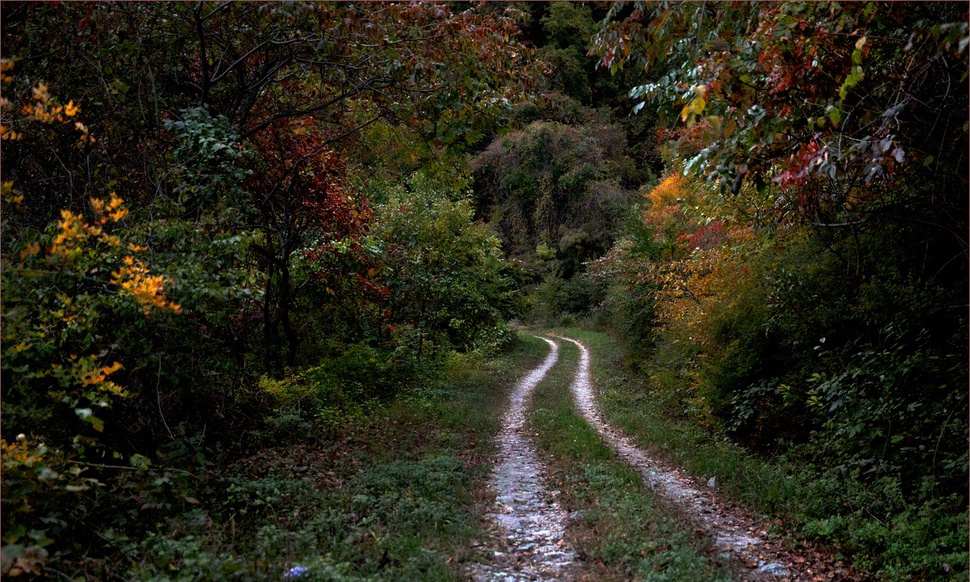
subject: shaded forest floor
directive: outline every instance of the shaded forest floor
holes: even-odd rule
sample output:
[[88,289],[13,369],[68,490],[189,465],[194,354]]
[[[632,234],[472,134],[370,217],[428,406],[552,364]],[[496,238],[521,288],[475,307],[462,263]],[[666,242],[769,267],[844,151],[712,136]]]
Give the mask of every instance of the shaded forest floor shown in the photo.
[[142,556],[131,577],[142,579],[221,579],[232,576],[248,579],[278,579],[286,573],[307,570],[302,579],[341,580],[345,579],[432,580],[454,579],[462,563],[472,559],[473,539],[480,538],[487,495],[484,489],[494,448],[493,439],[509,386],[544,355],[544,346],[522,341],[514,351],[488,361],[463,357],[452,361],[442,383],[407,394],[357,417],[343,418],[317,439],[263,450],[228,470],[229,496],[201,500],[210,511],[190,513],[134,550]]
[[[500,421],[512,386],[548,354],[545,341],[521,332],[512,349],[492,359],[454,355],[441,381],[355,415],[342,415],[315,437],[268,448],[232,465],[224,476],[230,487],[201,500],[202,510],[186,513],[146,540],[128,545],[133,565],[131,579],[273,579],[300,572],[300,580],[412,579],[449,580],[467,577],[470,566],[486,562],[494,548],[502,548],[502,533],[489,516],[495,498],[490,483]],[[528,428],[547,471],[546,486],[569,515],[565,540],[576,552],[577,566],[569,575],[584,580],[660,579],[667,580],[727,580],[745,574],[717,552],[705,534],[645,484],[636,470],[618,457],[578,412],[569,389],[579,356],[576,347],[560,341],[560,360],[537,386],[527,409]],[[554,330],[584,342],[592,352],[592,374],[602,415],[651,455],[682,468],[687,476],[702,484],[713,478],[718,495],[731,505],[760,516],[769,533],[814,562],[824,561],[839,569],[854,561],[859,570],[851,578],[863,577],[866,563],[892,561],[892,546],[882,557],[852,551],[845,540],[811,535],[819,520],[807,503],[819,489],[790,467],[759,458],[685,420],[670,417],[623,363],[623,350],[607,334],[574,328]],[[805,540],[813,537],[829,550]]]

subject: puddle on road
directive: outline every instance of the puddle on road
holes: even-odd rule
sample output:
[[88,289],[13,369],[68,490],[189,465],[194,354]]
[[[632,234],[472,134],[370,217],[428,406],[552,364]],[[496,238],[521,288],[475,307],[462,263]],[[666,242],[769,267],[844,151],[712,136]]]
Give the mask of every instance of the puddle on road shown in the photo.
[[532,392],[558,360],[558,344],[546,338],[541,338],[549,344],[550,352],[541,365],[521,380],[512,393],[509,406],[503,419],[499,440],[498,459],[491,483],[497,494],[495,511],[490,515],[500,527],[505,539],[505,549],[492,549],[490,563],[470,566],[468,573],[476,581],[562,580],[568,578],[569,569],[575,560],[575,553],[565,544],[564,537],[568,517],[544,485],[545,471],[538,458],[527,429],[527,408]]
[[748,567],[747,577],[757,579],[780,577],[799,577],[784,555],[765,541],[755,524],[741,516],[733,514],[718,503],[710,492],[698,488],[679,472],[648,456],[618,431],[604,422],[596,405],[589,373],[589,352],[583,344],[570,338],[561,337],[577,346],[580,351],[580,361],[571,389],[578,408],[583,416],[622,459],[639,471],[649,486],[682,509],[713,538],[715,547],[723,557],[737,559]]

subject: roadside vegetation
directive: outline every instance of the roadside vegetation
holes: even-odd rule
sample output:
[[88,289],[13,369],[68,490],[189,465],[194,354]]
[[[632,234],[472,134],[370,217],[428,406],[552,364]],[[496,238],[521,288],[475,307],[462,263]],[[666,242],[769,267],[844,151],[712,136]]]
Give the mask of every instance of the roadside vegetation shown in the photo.
[[708,559],[706,540],[696,534],[690,524],[682,521],[651,492],[637,472],[616,456],[577,412],[570,390],[578,358],[578,350],[565,342],[560,342],[560,362],[536,390],[531,419],[540,449],[549,459],[552,486],[559,493],[558,501],[572,515],[566,537],[579,554],[586,567],[585,577],[592,580],[727,580],[732,579],[726,567]]
[[[454,578],[481,533],[482,490],[503,397],[544,347],[513,330],[562,326],[591,343],[606,415],[641,443],[704,479],[715,477],[722,495],[778,519],[878,579],[966,578],[968,450],[968,63],[970,26],[962,3],[786,2],[770,3],[95,3],[3,2],[0,63],[0,190],[2,575],[86,579],[265,578],[300,565],[319,578]],[[605,576],[682,577],[718,571],[570,412],[567,397],[547,382],[537,394],[536,426],[566,501],[585,514],[574,533]]]
[[485,491],[498,421],[505,404],[504,388],[540,362],[543,346],[517,341],[509,352],[490,358],[456,356],[448,362],[439,381],[422,389],[404,392],[386,404],[367,409],[336,411],[334,424],[312,427],[320,433],[284,447],[267,446],[256,456],[238,461],[210,490],[213,497],[201,499],[202,509],[194,509],[173,518],[166,526],[130,548],[131,556],[144,556],[131,565],[130,575],[138,579],[268,579],[297,571],[308,580],[452,580],[461,578],[461,567],[478,557],[468,549],[484,537]]
[[717,492],[725,498],[763,514],[774,534],[789,538],[794,548],[808,541],[835,549],[834,559],[854,563],[859,570],[884,579],[910,579],[926,569],[939,569],[945,579],[959,579],[966,569],[966,515],[956,510],[957,502],[908,503],[891,480],[868,486],[817,464],[808,463],[794,451],[788,455],[769,458],[755,453],[677,413],[650,381],[623,363],[628,356],[619,338],[584,328],[563,328],[560,333],[582,340],[592,352],[592,372],[605,418],[647,450],[670,463],[684,468],[702,484],[714,479]]

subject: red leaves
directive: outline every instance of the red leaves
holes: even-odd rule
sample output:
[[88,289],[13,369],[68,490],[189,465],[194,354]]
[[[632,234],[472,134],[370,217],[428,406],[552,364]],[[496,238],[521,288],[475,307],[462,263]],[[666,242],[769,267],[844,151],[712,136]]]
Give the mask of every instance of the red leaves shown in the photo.
[[262,170],[253,179],[253,187],[259,190],[268,203],[288,215],[287,219],[304,221],[306,226],[329,238],[341,238],[360,234],[372,215],[364,199],[359,200],[345,190],[346,168],[342,157],[331,148],[324,134],[312,118],[278,120],[254,136],[254,141],[264,164]]
[[726,229],[723,222],[719,221],[715,221],[701,226],[691,233],[686,233],[686,241],[688,248],[705,250],[713,248],[721,244],[726,239],[727,235]]
[[784,187],[800,186],[804,184],[812,169],[816,164],[817,160],[824,154],[824,149],[820,150],[819,144],[816,139],[812,139],[811,141],[801,146],[797,153],[791,156],[786,170],[776,177],[774,180]]

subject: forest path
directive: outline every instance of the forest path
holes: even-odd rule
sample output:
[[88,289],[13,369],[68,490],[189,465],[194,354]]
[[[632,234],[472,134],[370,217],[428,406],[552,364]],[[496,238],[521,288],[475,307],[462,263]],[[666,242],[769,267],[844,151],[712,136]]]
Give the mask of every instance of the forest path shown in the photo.
[[742,574],[745,579],[764,580],[777,579],[812,580],[812,573],[803,571],[795,564],[801,562],[804,569],[804,560],[791,555],[775,541],[768,539],[755,520],[741,511],[729,508],[709,489],[700,487],[678,470],[652,457],[636,446],[625,436],[605,422],[598,408],[590,376],[590,355],[588,349],[579,341],[566,337],[556,336],[575,345],[581,353],[571,390],[580,413],[617,455],[639,472],[648,486],[656,492],[676,510],[708,534],[721,557],[728,558],[743,565]]
[[568,517],[545,486],[545,468],[539,460],[528,430],[526,411],[533,391],[558,360],[558,344],[546,338],[540,338],[549,344],[550,351],[541,365],[530,372],[517,384],[511,396],[509,406],[503,418],[500,434],[498,458],[491,483],[497,494],[495,511],[490,515],[504,531],[505,551],[494,549],[489,563],[472,565],[469,572],[473,579],[482,581],[557,580],[568,578],[570,567],[575,562],[575,554],[563,541]]

